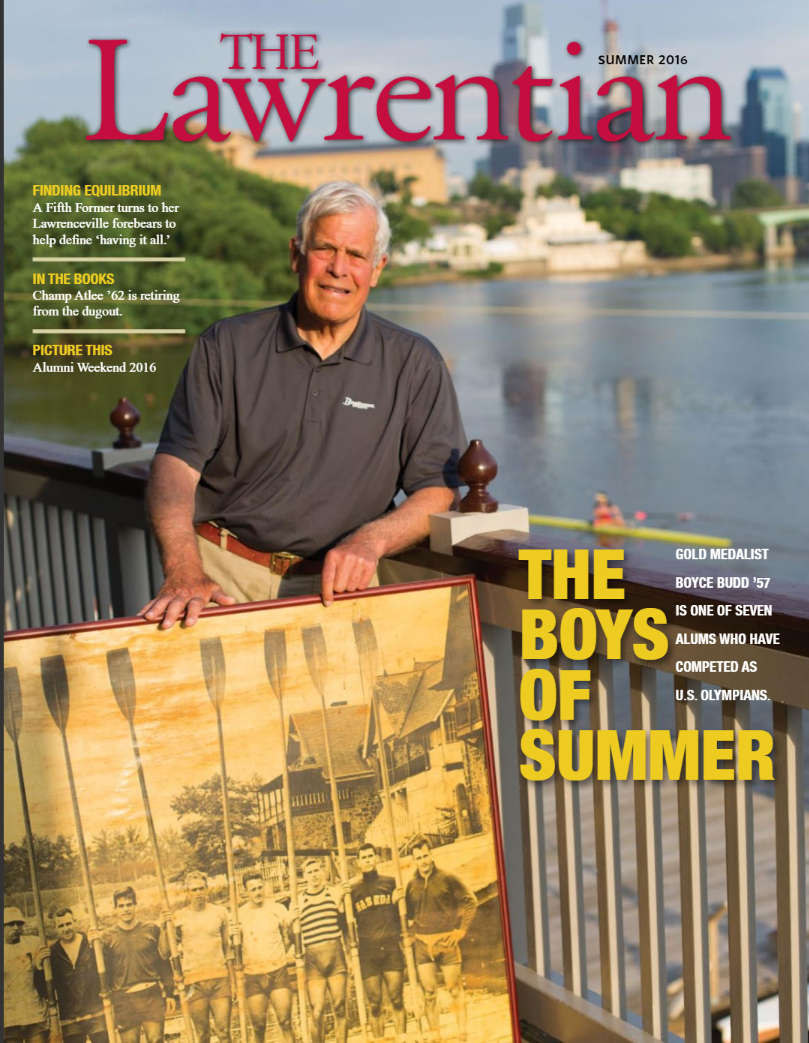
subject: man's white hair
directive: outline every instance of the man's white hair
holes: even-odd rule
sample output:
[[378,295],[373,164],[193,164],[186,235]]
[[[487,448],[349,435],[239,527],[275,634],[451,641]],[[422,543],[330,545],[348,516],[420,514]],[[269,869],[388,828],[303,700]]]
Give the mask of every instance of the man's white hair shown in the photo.
[[374,247],[373,264],[377,265],[388,251],[391,234],[390,225],[380,196],[354,183],[346,181],[332,181],[319,186],[307,196],[297,214],[296,242],[300,252],[305,254],[313,224],[319,219],[336,214],[350,213],[366,208],[374,211],[377,223]]

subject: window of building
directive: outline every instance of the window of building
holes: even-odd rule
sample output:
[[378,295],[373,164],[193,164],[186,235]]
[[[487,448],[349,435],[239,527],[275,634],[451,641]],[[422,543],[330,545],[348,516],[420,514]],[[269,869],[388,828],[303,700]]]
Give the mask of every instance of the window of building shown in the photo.
[[444,730],[447,742],[454,742],[457,737],[457,730],[455,712],[454,710],[447,710],[443,715]]
[[[349,843],[352,841],[352,832],[351,823],[343,820],[342,825],[344,842]],[[332,842],[336,845],[337,842],[336,829],[334,824],[332,824],[331,829]]]

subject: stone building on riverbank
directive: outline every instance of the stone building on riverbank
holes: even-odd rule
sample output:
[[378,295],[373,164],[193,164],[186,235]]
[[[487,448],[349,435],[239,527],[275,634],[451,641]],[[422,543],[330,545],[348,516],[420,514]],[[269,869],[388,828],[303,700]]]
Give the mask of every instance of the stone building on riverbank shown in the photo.
[[410,189],[414,198],[432,202],[446,202],[448,198],[446,163],[443,153],[435,143],[428,141],[401,143],[391,141],[380,144],[370,144],[363,141],[277,149],[244,133],[231,131],[227,139],[219,143],[204,139],[207,147],[222,156],[229,164],[270,179],[299,185],[310,190],[329,180],[349,180],[368,188],[375,173],[383,170],[392,172],[397,182],[402,183],[410,179]]
[[506,274],[516,275],[587,271],[608,271],[642,266],[648,261],[645,246],[641,241],[621,241],[602,229],[599,223],[587,219],[578,196],[547,198],[526,191],[523,204],[515,222],[490,240],[483,225],[472,223],[435,228],[433,235],[424,242],[409,242],[391,258],[395,264],[434,264],[458,271],[484,271],[493,263],[503,266]]

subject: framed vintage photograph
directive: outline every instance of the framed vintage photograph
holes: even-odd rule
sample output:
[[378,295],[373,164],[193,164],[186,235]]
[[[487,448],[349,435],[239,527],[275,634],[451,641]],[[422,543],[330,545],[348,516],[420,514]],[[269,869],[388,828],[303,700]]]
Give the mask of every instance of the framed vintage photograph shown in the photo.
[[102,1043],[158,1043],[169,1034],[191,1043],[279,1040],[289,1043],[399,1040],[517,1043],[519,1037],[492,749],[474,580],[463,578],[376,589],[340,597],[327,610],[313,597],[208,610],[194,627],[164,630],[138,619],[9,633],[5,640],[5,989],[15,1013],[5,1038]]

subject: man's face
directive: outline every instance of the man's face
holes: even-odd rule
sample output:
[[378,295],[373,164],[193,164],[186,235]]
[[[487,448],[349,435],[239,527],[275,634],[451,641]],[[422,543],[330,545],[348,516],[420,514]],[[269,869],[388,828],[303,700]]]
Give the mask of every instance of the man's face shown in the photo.
[[11,923],[4,925],[4,941],[9,944],[18,944],[22,936],[24,926],[24,922],[20,921],[16,921]]
[[361,872],[365,874],[372,872],[377,864],[377,853],[371,848],[367,848],[358,853],[357,860]]
[[264,898],[264,884],[262,880],[256,879],[250,879],[247,883],[246,888],[248,899],[255,906],[262,906]]
[[187,892],[189,903],[195,909],[200,910],[205,907],[207,900],[208,885],[206,881],[200,878],[192,878],[189,882],[187,888]]
[[413,853],[414,860],[418,871],[423,877],[427,877],[433,866],[433,862],[431,850],[425,846],[425,847],[416,848]]
[[130,925],[135,922],[137,911],[136,903],[129,897],[120,897],[116,903],[115,908],[116,915],[120,923],[126,925]]
[[55,926],[61,940],[68,943],[73,941],[76,934],[74,917],[68,913],[56,919]]
[[339,325],[350,321],[356,317],[365,303],[371,288],[375,286],[387,258],[374,265],[374,247],[377,223],[376,212],[370,208],[363,208],[354,212],[330,215],[316,221],[311,229],[305,253],[300,253],[294,240],[290,244],[292,270],[298,274],[300,295],[309,313],[326,325]]
[[311,863],[304,868],[304,877],[307,887],[311,891],[319,890],[323,883],[323,872],[321,866],[315,863]]

